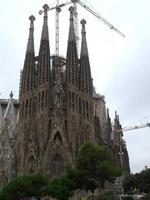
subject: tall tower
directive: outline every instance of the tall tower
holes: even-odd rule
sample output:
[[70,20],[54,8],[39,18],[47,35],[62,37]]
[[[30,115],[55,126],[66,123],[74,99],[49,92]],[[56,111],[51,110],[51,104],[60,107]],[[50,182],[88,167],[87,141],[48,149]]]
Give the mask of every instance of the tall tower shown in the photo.
[[[29,37],[28,40],[25,58],[23,70],[22,75],[22,79],[20,95],[20,100],[19,104],[20,108],[19,116],[19,120],[17,128],[17,138],[16,142],[15,151],[17,152],[16,156],[18,173],[24,173],[28,171],[28,164],[30,161],[32,162],[33,157],[32,155],[32,160],[30,157],[30,152],[29,154],[31,143],[36,140],[32,138],[36,137],[35,136],[33,131],[31,127],[33,123],[34,119],[33,114],[34,114],[36,105],[35,98],[34,90],[35,86],[35,63],[34,42],[34,22],[35,18],[33,15],[29,17],[30,21]],[[35,154],[35,149],[32,149],[33,154]],[[35,159],[35,155],[34,156],[34,161]]]
[[78,75],[79,65],[78,58],[76,40],[74,26],[74,18],[73,16],[74,12],[74,8],[72,7],[69,8],[70,14],[70,23],[68,39],[67,53],[66,60],[66,92],[67,98],[66,96],[67,108],[67,126],[68,138],[69,142],[70,150],[72,153],[73,160],[75,161],[78,149],[78,143],[79,137],[78,139],[79,123],[79,115],[78,117],[79,111],[79,94]]
[[93,87],[91,73],[89,58],[88,50],[87,45],[86,36],[86,32],[85,27],[86,21],[83,19],[81,22],[82,28],[82,32],[81,30],[82,35],[81,46],[80,60],[79,75],[79,89],[80,93],[79,98],[79,103],[80,119],[81,133],[82,143],[86,141],[86,140],[90,140],[95,141],[94,134],[94,117],[93,98]]
[[43,7],[44,11],[44,17],[42,31],[40,45],[39,54],[37,58],[37,75],[35,92],[36,96],[37,106],[36,115],[37,139],[39,158],[39,167],[42,168],[43,156],[47,143],[49,131],[49,102],[50,82],[50,51],[49,40],[48,21],[48,13],[47,13],[49,8],[47,4],[46,3]]
[[0,99],[0,187],[4,186],[6,184],[16,175],[15,172],[15,166],[14,153],[15,133],[18,115],[18,106],[19,108],[18,101],[14,99],[13,98],[13,94],[11,91],[10,96],[10,98],[8,99]]

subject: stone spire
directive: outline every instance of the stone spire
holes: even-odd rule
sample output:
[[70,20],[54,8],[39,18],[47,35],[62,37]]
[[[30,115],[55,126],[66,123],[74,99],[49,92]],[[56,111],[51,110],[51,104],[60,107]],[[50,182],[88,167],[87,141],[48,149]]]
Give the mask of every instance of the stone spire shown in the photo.
[[34,34],[33,36],[34,28],[34,23],[33,25],[35,18],[32,14],[29,18],[30,22],[29,37],[27,47],[25,58],[23,70],[22,75],[22,84],[21,82],[22,88],[20,92],[20,97],[24,95],[24,92],[32,90],[34,87],[34,66],[35,62],[34,47]]
[[48,22],[48,13],[47,13],[49,8],[47,4],[46,3],[43,7],[44,11],[44,19],[42,31],[40,47],[39,53],[38,64],[38,70],[37,74],[38,86],[40,86],[49,82],[50,76],[50,54],[49,39]]
[[82,35],[81,48],[80,60],[80,64],[79,81],[79,87],[82,92],[86,93],[91,96],[93,95],[92,92],[93,94],[92,89],[93,91],[92,81],[90,65],[88,53],[88,51],[86,39],[86,35],[85,26],[86,22],[84,19],[81,21],[82,27],[82,33],[81,31]]
[[76,40],[75,36],[74,23],[73,12],[74,14],[74,8],[72,6],[69,8],[70,14],[70,22],[69,35],[68,42],[71,41],[75,41]]
[[70,14],[70,24],[68,40],[67,55],[66,74],[67,75],[66,79],[67,77],[67,84],[71,84],[71,85],[76,87],[77,85],[77,78],[78,74],[77,76],[78,70],[78,59],[76,43],[75,33],[74,26],[74,21],[73,16],[74,8],[72,6],[69,8]]
[[80,23],[81,23],[82,27],[82,31],[81,32],[82,36],[81,49],[81,53],[80,57],[87,56],[88,58],[88,51],[86,37],[86,32],[85,28],[86,20],[82,19]]
[[26,53],[33,53],[34,55],[34,33],[33,35],[34,29],[34,22],[35,18],[32,14],[29,18],[30,22],[29,35],[28,42],[27,46]]
[[42,33],[41,40],[49,40],[49,36],[48,25],[48,13],[47,12],[49,8],[47,4],[46,3],[43,7],[44,11],[44,19]]
[[13,93],[11,90],[10,97],[10,98],[8,102],[6,110],[4,116],[5,121],[7,121],[8,129],[9,138],[10,137],[14,137],[15,130],[16,124],[16,120],[15,111],[13,99]]
[[107,108],[107,138],[109,143],[111,139],[112,126],[111,121],[111,119],[109,113],[109,108]]

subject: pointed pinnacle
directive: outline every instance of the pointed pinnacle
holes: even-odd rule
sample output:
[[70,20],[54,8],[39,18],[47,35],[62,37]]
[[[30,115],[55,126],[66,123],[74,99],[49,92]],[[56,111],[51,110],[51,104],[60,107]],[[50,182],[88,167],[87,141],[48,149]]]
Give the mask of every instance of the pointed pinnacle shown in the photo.
[[10,96],[11,100],[13,97],[13,92],[11,91]]
[[83,25],[85,25],[87,23],[85,19],[82,19],[80,23]]
[[74,11],[74,7],[72,5],[70,8],[69,6],[69,10],[72,14]]
[[35,18],[32,14],[29,18],[30,21],[33,22],[34,22]]
[[30,22],[29,35],[28,41],[27,48],[26,52],[34,53],[34,43],[33,39],[34,35],[33,37],[34,26],[34,22],[35,18],[32,14],[29,18]]
[[44,11],[48,11],[49,7],[47,4],[44,4],[43,7]]

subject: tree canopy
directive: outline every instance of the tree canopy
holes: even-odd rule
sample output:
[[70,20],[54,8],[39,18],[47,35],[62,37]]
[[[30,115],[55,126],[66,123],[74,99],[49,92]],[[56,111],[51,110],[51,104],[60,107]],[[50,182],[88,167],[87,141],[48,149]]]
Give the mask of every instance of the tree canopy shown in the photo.
[[33,175],[28,175],[20,176],[16,177],[16,178],[6,185],[0,193],[0,199],[7,200],[14,200],[26,197],[33,197],[31,196],[39,197],[42,195],[42,191],[43,187],[45,187],[48,183],[48,178],[40,174],[31,174]]
[[83,172],[91,179],[100,184],[101,188],[103,188],[105,184],[105,181],[113,182],[115,177],[118,176],[120,176],[122,172],[116,161],[111,152],[106,146],[102,146],[94,144],[90,142],[88,142],[82,146],[79,152],[76,168],[81,172]]
[[64,176],[56,178],[48,183],[48,186],[44,189],[44,193],[42,194],[50,196],[53,198],[55,198],[59,200],[65,200],[72,196],[73,196],[74,193],[73,192],[75,188],[75,186],[74,182],[70,179]]
[[124,185],[124,189],[126,193],[134,193],[134,191],[137,191],[146,193],[150,192],[150,169],[145,169],[147,170],[144,170],[139,173],[134,174],[130,174],[125,177],[123,185]]

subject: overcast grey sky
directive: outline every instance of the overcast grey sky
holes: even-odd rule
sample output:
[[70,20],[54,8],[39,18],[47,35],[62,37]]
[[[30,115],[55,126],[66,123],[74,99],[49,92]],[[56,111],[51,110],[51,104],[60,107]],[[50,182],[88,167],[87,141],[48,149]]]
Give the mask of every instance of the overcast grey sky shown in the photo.
[[[143,123],[150,122],[150,111],[149,107],[150,103],[150,81],[149,77],[150,71],[150,11],[150,0],[87,0],[97,10],[109,21],[124,33],[127,37],[123,38],[111,30],[84,9],[78,6],[79,17],[79,21],[84,17],[87,22],[87,37],[90,59],[92,74],[94,80],[94,84],[98,92],[105,95],[107,106],[110,110],[112,120],[116,109],[119,114],[121,123],[123,127],[127,126],[131,124],[135,125]],[[19,78],[20,70],[23,66],[25,53],[27,42],[29,26],[29,22],[28,17],[32,14],[36,16],[35,27],[35,46],[36,54],[38,54],[41,31],[43,19],[38,12],[46,2],[49,5],[54,4],[55,0],[28,0],[24,1],[16,0],[0,0],[1,11],[0,26],[0,98],[8,98],[11,90],[14,92],[14,98],[18,98]],[[131,169],[132,173],[142,170],[146,164],[150,168],[150,132],[149,128],[144,128],[139,130],[124,132],[124,138],[127,143],[129,154]],[[65,6],[60,14],[60,54],[66,56],[66,49],[69,26],[68,28],[69,17],[68,6]],[[55,40],[54,41],[55,31],[55,11],[49,11],[49,26],[51,53],[54,54]],[[67,2],[64,0],[60,0],[60,2]]]

